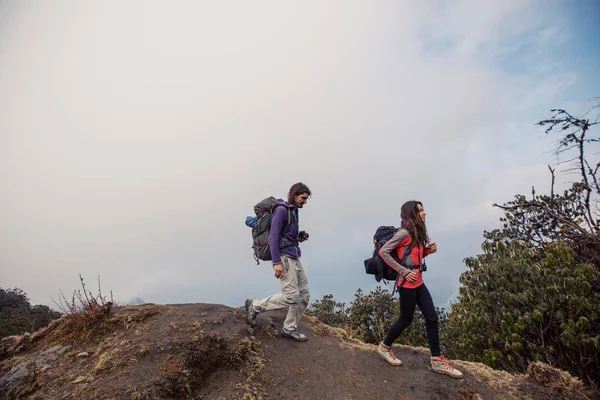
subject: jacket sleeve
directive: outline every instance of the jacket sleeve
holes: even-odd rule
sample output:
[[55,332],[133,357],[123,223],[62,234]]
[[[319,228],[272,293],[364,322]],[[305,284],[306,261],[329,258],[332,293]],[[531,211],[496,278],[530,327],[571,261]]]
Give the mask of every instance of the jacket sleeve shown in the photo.
[[386,264],[398,272],[401,276],[405,277],[411,271],[408,269],[401,265],[392,257],[391,253],[397,249],[400,245],[402,241],[410,236],[409,232],[405,229],[399,229],[390,240],[383,245],[379,252],[380,256]]
[[279,205],[273,212],[271,223],[269,238],[269,247],[271,254],[273,265],[282,263],[281,261],[279,245],[282,232],[285,223],[287,219],[287,211],[285,207]]

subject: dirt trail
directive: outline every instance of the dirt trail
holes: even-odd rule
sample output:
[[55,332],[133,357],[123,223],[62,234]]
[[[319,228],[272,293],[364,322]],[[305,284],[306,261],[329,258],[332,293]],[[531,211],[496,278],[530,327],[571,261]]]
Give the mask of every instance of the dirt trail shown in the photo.
[[244,309],[212,304],[158,305],[146,304],[139,306],[118,307],[108,317],[95,321],[88,321],[69,316],[55,322],[47,329],[28,336],[3,339],[0,349],[0,399],[112,399],[135,400],[166,399],[417,399],[528,399],[533,400],[586,398],[577,393],[559,393],[537,383],[527,376],[494,371],[480,364],[457,361],[453,364],[464,372],[464,379],[458,380],[431,372],[427,350],[400,346],[396,350],[404,365],[400,367],[389,366],[375,353],[375,347],[348,338],[344,331],[326,326],[310,316],[303,319],[300,329],[308,335],[308,342],[300,343],[280,337],[278,332],[285,316],[283,312],[263,313],[258,317],[258,328],[251,328],[245,322]]

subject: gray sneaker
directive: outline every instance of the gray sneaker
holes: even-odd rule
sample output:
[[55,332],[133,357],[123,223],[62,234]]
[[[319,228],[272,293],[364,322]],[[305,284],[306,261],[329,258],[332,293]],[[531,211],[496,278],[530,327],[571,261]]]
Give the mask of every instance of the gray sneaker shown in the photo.
[[253,327],[257,326],[256,319],[259,313],[254,309],[253,305],[253,301],[249,299],[248,298],[245,302],[245,307],[247,316],[247,320],[249,324]]
[[281,336],[285,338],[290,338],[297,341],[302,342],[306,341],[307,340],[307,336],[301,333],[296,330],[288,330],[284,328],[283,328]]

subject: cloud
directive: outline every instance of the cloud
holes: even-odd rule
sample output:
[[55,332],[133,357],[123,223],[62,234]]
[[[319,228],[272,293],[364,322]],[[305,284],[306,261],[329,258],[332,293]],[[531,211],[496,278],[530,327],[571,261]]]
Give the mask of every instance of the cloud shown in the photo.
[[[463,268],[461,259],[479,248],[480,234],[497,217],[490,203],[531,185],[542,163],[529,159],[539,145],[529,138],[519,142],[526,150],[514,151],[513,143],[536,128],[513,132],[512,120],[536,122],[527,112],[541,97],[557,97],[577,80],[558,85],[527,83],[531,68],[509,75],[490,63],[491,54],[511,56],[510,41],[525,35],[553,36],[551,31],[539,33],[540,15],[537,2],[514,1],[490,5],[468,0],[442,6],[438,1],[340,5],[335,2],[216,4],[188,2],[67,3],[3,5],[0,22],[6,33],[0,40],[0,256],[2,285],[23,287],[35,302],[47,302],[47,295],[77,287],[79,272],[92,282],[99,273],[105,289],[111,288],[122,299],[138,296],[149,302],[220,302],[237,306],[248,296],[260,296],[279,289],[268,265],[253,266],[249,230],[242,224],[254,204],[268,195],[283,197],[293,182],[304,181],[315,193],[302,214],[302,228],[312,232],[303,257],[315,295],[335,288],[347,300],[356,289],[373,284],[360,268],[371,250],[370,237],[378,225],[397,224],[400,205],[413,197],[423,200],[430,214],[430,230],[442,248],[453,249],[437,258],[448,267],[438,277],[457,279]],[[437,299],[444,300],[453,292],[433,277]]]

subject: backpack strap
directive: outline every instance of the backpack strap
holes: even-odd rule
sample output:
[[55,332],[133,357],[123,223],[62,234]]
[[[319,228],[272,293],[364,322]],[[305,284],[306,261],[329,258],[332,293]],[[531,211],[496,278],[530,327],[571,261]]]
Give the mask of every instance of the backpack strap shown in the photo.
[[[283,228],[281,233],[283,234],[291,225],[292,223],[292,212],[291,208],[286,207],[287,213],[287,219],[286,223]],[[271,211],[273,214],[278,206],[276,205]],[[280,206],[278,207],[282,207],[284,206]]]
[[291,208],[287,208],[287,222],[282,231],[282,233],[286,232],[289,227],[291,226],[292,222],[292,212]]
[[298,241],[293,241],[283,237],[283,234],[288,230],[292,223],[292,210],[293,209],[285,207],[287,208],[287,221],[281,233],[279,245],[280,249],[291,246],[296,246],[298,245]]
[[401,265],[405,266],[406,260],[409,257],[412,252],[414,248],[415,243],[414,242],[414,237],[413,239],[411,235],[411,241],[403,255],[400,261]]
[[[411,235],[411,242],[404,253],[402,259],[400,260],[400,264],[406,268],[409,268],[404,265],[408,257],[411,254],[414,247],[414,237],[413,239]],[[406,278],[404,275],[402,281],[398,286],[397,282],[400,278],[398,276],[398,280],[396,281],[396,285],[394,285],[394,289],[395,291],[396,287],[399,289],[398,290],[402,288],[406,282]],[[393,296],[394,295],[394,291],[393,290],[392,295]]]

